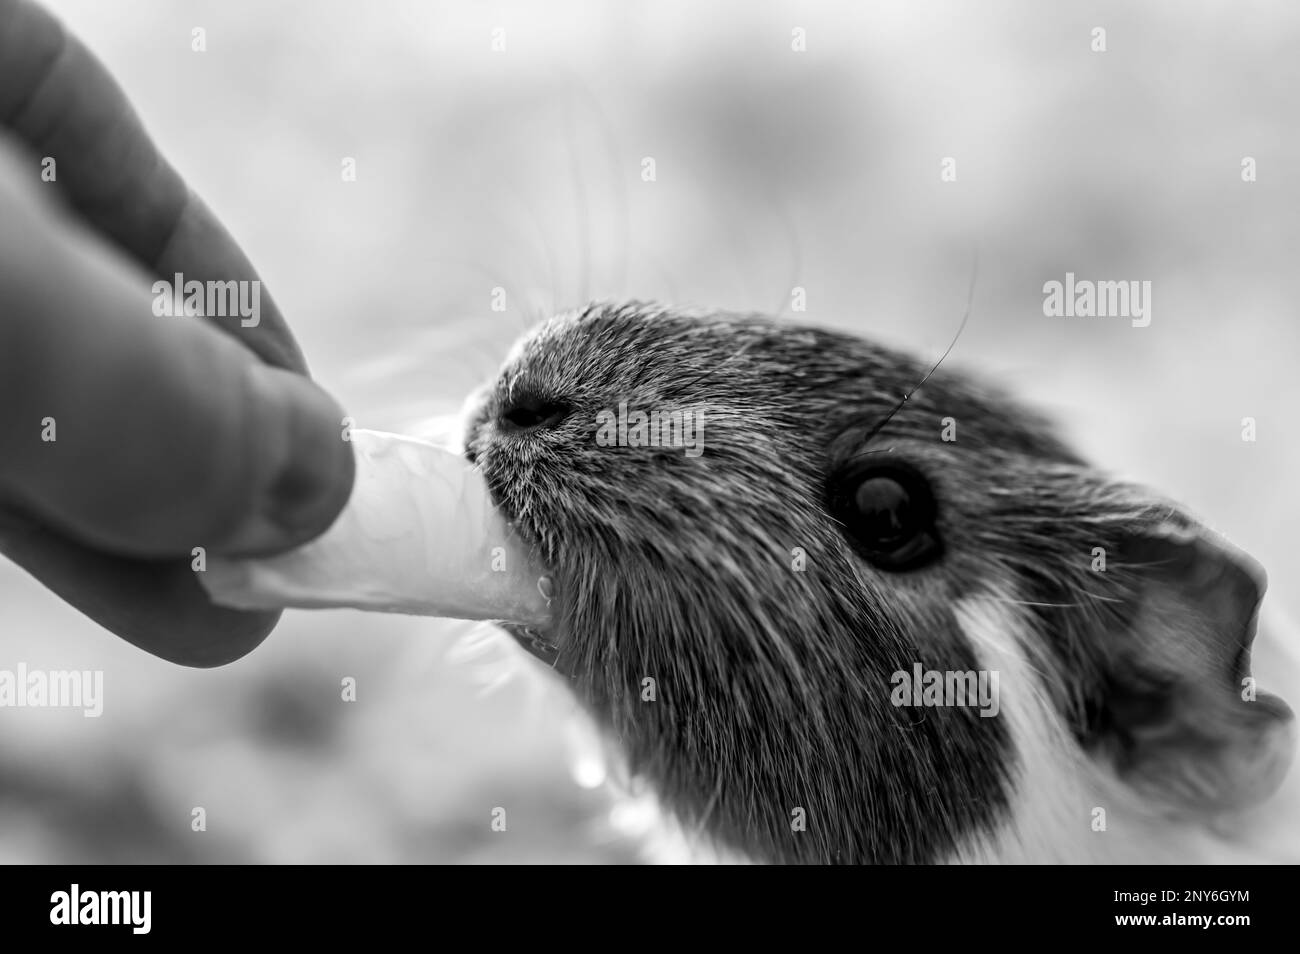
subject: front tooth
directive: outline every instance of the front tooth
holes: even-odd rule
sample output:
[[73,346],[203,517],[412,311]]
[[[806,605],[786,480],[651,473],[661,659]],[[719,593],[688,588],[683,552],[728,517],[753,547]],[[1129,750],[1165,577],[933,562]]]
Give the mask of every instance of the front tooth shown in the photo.
[[482,473],[460,457],[428,443],[382,432],[355,430],[350,433],[358,467],[352,496],[334,524],[319,538],[286,554],[254,558],[211,558],[198,576],[215,603],[245,609],[349,607],[366,610],[469,619],[505,620],[544,628],[550,620],[551,581],[529,550],[494,506]]

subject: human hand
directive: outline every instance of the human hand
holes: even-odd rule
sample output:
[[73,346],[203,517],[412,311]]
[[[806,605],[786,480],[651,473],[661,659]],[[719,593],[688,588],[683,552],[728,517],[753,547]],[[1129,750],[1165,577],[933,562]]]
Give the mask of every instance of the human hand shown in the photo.
[[0,418],[0,550],[72,605],[119,636],[162,658],[194,667],[219,665],[240,657],[260,643],[278,621],[279,612],[242,612],[214,606],[194,576],[195,551],[239,555],[281,551],[317,536],[334,520],[352,490],[353,460],[336,403],[306,378],[306,365],[280,312],[261,288],[257,323],[232,317],[158,317],[150,287],[153,279],[258,282],[257,274],[228,233],[159,153],[107,71],[46,12],[26,0],[0,0]]

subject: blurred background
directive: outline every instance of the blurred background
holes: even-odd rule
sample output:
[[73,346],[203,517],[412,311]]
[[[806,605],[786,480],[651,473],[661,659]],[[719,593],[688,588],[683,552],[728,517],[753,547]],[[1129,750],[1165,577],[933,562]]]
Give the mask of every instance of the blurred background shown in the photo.
[[[1288,3],[778,2],[417,2],[413,0],[46,0],[114,72],[164,150],[243,244],[299,336],[316,376],[364,427],[437,435],[530,321],[592,298],[639,298],[772,313],[856,331],[937,359],[960,323],[976,249],[980,260],[970,323],[950,360],[985,373],[1054,413],[1071,439],[1101,464],[1180,498],[1269,568],[1272,600],[1292,600],[1300,506],[1288,488],[1300,447],[1287,433],[1300,400],[1297,251],[1300,247],[1300,6]],[[613,804],[583,721],[563,692],[482,626],[341,612],[291,613],[259,651],[220,671],[188,671],[151,658],[97,629],[8,563],[0,563],[0,668],[103,669],[104,716],[49,709],[0,709],[0,862],[617,861],[637,857],[627,832],[646,821]],[[1152,281],[1152,322],[1044,317],[1044,281],[1081,278]],[[807,314],[790,313],[793,287],[806,288]],[[1257,419],[1258,441],[1241,441],[1242,417]],[[340,681],[357,678],[357,701],[341,701]],[[507,809],[507,831],[491,830],[493,808]],[[1242,182],[1243,158],[1255,158],[1258,181]],[[193,808],[205,808],[207,831],[191,831]],[[343,158],[356,159],[357,181],[342,181]],[[945,156],[955,158],[956,181],[940,181]],[[1106,52],[1093,52],[1094,27],[1105,28]],[[191,50],[193,29],[205,30],[206,52]],[[507,310],[492,310],[494,288],[505,289]]]

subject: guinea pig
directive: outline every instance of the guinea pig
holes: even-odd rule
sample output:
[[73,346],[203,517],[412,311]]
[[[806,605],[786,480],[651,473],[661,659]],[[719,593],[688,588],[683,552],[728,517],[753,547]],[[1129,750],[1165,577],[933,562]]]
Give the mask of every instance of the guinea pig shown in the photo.
[[1249,666],[1265,579],[1262,568],[1171,501],[1097,471],[1060,440],[1049,422],[991,386],[945,365],[930,377],[921,361],[854,336],[757,317],[632,304],[597,304],[547,320],[514,347],[497,378],[471,406],[465,445],[500,506],[551,568],[555,623],[546,633],[514,633],[563,677],[682,828],[726,856],[762,862],[846,863],[1218,861],[1300,857],[1271,827],[1294,750],[1293,713],[1279,698],[1257,688]]

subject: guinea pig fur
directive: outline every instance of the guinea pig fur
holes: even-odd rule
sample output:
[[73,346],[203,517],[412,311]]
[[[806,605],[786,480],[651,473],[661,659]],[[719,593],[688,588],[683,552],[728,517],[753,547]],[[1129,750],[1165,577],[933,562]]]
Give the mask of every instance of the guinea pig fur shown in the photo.
[[1279,806],[1300,807],[1290,768],[1294,745],[1292,712],[1270,689],[1289,690],[1296,663],[1280,655],[1267,672],[1251,673],[1251,651],[1266,581],[1262,568],[1170,500],[1099,471],[1062,442],[1049,422],[992,386],[944,365],[918,389],[928,369],[921,361],[854,336],[757,317],[633,304],[599,304],[551,318],[517,344],[470,414],[466,446],[502,507],[553,571],[556,624],[528,641],[569,684],[638,777],[694,841],[727,856],[766,862],[848,863],[1217,861],[1300,860],[1294,822],[1279,829]]

